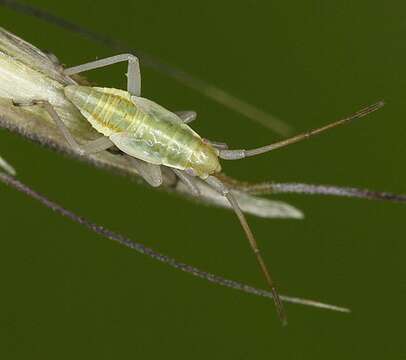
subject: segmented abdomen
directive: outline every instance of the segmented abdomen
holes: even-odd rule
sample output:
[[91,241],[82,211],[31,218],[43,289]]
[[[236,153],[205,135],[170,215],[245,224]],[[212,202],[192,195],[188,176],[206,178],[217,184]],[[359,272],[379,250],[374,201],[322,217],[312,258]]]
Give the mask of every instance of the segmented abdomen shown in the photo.
[[129,96],[121,96],[126,95],[126,91],[119,95],[122,90],[108,89],[103,89],[111,92],[101,91],[97,88],[82,86],[67,86],[65,89],[65,94],[82,113],[96,130],[108,137],[113,133],[126,131],[130,126],[134,126],[134,122],[137,122],[137,110],[134,106]]

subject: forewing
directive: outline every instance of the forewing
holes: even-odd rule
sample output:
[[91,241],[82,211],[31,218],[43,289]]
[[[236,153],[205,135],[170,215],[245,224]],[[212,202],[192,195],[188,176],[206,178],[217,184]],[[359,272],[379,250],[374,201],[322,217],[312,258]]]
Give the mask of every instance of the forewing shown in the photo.
[[136,96],[132,96],[131,99],[138,109],[151,118],[156,119],[158,122],[161,121],[169,122],[177,125],[182,128],[186,128],[189,132],[193,133],[196,137],[200,138],[200,135],[198,134],[191,128],[175,113],[174,113],[160,105],[148,99]]
[[183,122],[179,116],[160,105],[148,99],[136,96],[132,96],[131,99],[138,109],[150,117],[160,119],[177,124],[183,124]]
[[130,133],[124,132],[119,132],[121,133],[116,133],[110,136],[110,140],[122,151],[127,154],[131,156],[149,163],[158,165],[162,164],[161,157],[157,152],[153,150],[153,145],[148,141],[141,139],[137,138]]

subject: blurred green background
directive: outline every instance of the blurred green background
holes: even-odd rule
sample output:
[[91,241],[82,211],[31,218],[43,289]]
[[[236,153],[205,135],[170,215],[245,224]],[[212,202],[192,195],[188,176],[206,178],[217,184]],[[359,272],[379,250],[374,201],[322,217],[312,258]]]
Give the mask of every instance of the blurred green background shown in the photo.
[[[348,315],[288,304],[289,327],[281,329],[271,301],[216,286],[175,270],[100,237],[55,214],[25,196],[1,185],[0,298],[0,355],[2,359],[110,359],[114,358],[243,359],[271,358],[286,359],[398,359],[406,357],[404,304],[406,299],[405,264],[404,205],[357,200],[299,196],[278,196],[305,211],[305,221],[249,219],[283,293],[349,306],[354,312]],[[101,1],[81,0],[59,1],[40,0],[29,2],[69,20],[133,45],[227,90],[290,123],[298,132],[315,127],[383,98],[388,102],[384,109],[352,125],[256,159],[225,163],[224,168],[229,175],[248,180],[295,181],[347,185],[406,193],[406,172],[404,168],[406,123],[405,89],[406,81],[406,2],[356,1],[141,1],[129,0]],[[18,169],[20,178],[68,208],[175,258],[227,277],[263,288],[263,282],[242,232],[230,211],[201,206],[50,152],[7,131],[0,131],[0,152]],[[143,67],[143,94],[172,109],[195,109],[199,116],[193,127],[204,136],[225,141],[235,148],[258,146],[280,138],[273,133],[164,76]],[[112,51],[47,23],[0,7],[1,25],[30,42],[57,55],[64,64],[73,65],[112,55]],[[104,86],[125,87],[124,64],[87,74],[88,78]]]

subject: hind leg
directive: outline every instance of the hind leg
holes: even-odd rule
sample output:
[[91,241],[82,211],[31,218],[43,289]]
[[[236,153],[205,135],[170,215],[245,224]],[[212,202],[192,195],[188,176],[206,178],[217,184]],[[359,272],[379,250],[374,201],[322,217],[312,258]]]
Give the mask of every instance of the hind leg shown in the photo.
[[128,61],[127,80],[127,90],[131,95],[140,96],[141,94],[141,77],[138,58],[131,54],[122,54],[114,56],[94,61],[73,67],[65,69],[63,73],[68,76],[71,75],[111,65],[121,62]]
[[14,103],[15,106],[41,106],[50,116],[56,125],[63,135],[70,146],[75,150],[82,155],[88,153],[93,153],[105,150],[113,146],[114,145],[109,138],[103,136],[95,140],[89,142],[83,145],[79,145],[54,108],[48,101],[42,100],[36,100],[26,103]]

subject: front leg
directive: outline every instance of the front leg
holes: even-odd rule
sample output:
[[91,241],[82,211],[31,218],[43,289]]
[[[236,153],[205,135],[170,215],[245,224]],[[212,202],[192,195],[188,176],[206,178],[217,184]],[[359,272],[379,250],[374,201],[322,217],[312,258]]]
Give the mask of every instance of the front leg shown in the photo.
[[171,169],[177,176],[180,180],[190,191],[195,197],[197,197],[201,196],[201,193],[198,187],[195,182],[196,181],[193,176],[190,175],[184,171],[175,168],[171,168]]

